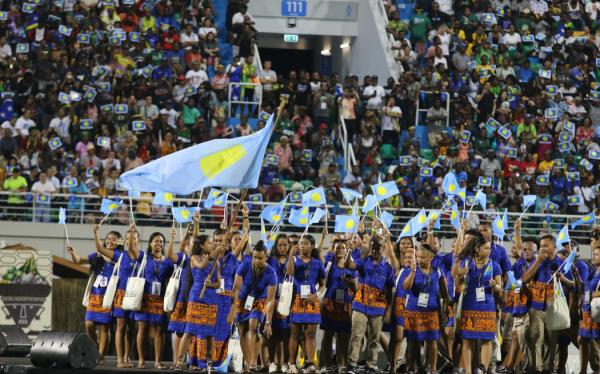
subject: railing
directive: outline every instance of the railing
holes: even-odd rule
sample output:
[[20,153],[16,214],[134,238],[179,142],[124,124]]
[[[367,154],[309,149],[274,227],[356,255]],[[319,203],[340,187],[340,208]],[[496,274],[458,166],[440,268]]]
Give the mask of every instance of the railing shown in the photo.
[[[32,193],[13,193],[2,191],[0,195],[0,221],[45,222],[58,222],[58,211],[60,206],[67,209],[67,223],[90,224],[99,222],[105,214],[100,212],[101,197],[96,195],[53,194],[49,204],[39,204]],[[572,223],[581,216],[552,214],[554,215],[528,213],[523,216],[522,236],[538,238],[542,232],[557,233],[567,222]],[[172,226],[173,220],[169,207],[151,205],[151,198],[132,198],[133,205],[132,209],[136,224],[140,226]],[[419,209],[413,208],[392,209],[383,207],[396,217],[389,230],[395,239],[408,220],[416,214]],[[109,197],[108,198],[123,199],[123,204],[108,217],[104,222],[117,225],[129,225],[131,217],[128,196]],[[204,228],[213,229],[218,227],[224,220],[223,208],[201,209],[201,223]],[[252,230],[260,230],[260,213],[265,207],[274,203],[256,202],[248,202],[250,212],[249,216]],[[347,205],[338,205],[330,204],[328,207],[329,217],[328,221],[329,231],[333,232],[336,214],[348,214],[351,208]],[[435,233],[442,237],[454,237],[456,233],[449,220],[449,213],[447,210],[442,216],[440,229]],[[588,243],[592,226],[582,226],[570,231],[570,237],[582,243]],[[487,211],[473,211],[468,220],[473,224],[482,220],[492,220],[496,213]],[[198,199],[174,198],[174,206],[198,207]],[[281,228],[281,232],[302,232],[303,228],[291,226],[286,219]],[[509,223],[508,235],[512,235],[514,223],[521,213],[508,213]],[[7,197],[19,195],[25,199],[26,203],[19,205],[7,203]],[[324,227],[324,222],[311,226],[309,233],[320,233]],[[237,202],[230,200],[228,207],[230,212]],[[143,214],[143,206],[150,208],[150,215]],[[287,204],[286,211],[290,211],[288,206],[298,207],[298,204]]]
[[[237,105],[241,106],[239,114],[244,114],[249,117],[253,117],[257,116],[262,104],[262,85],[259,83],[250,83],[234,82],[229,84],[228,97],[228,118],[239,117],[236,106]],[[253,97],[248,100],[244,100],[244,88],[251,87],[254,91]]]
[[[385,7],[382,0],[374,0],[376,3],[376,7],[384,21],[382,24],[384,29],[383,31],[386,35],[385,42],[385,49],[389,59],[390,56],[392,61],[389,61],[392,72],[396,75],[394,77],[397,81],[401,72],[396,61],[394,52],[392,48],[396,42],[394,37],[392,33],[387,32],[387,26],[389,22],[389,19],[386,12]],[[377,22],[378,26],[382,23]]]
[[348,150],[348,146],[350,143],[348,137],[347,127],[346,126],[345,121],[341,114],[339,116],[338,130],[339,132],[339,139],[342,147],[344,160],[344,165],[346,169],[346,173],[350,171],[349,164]]
[[428,95],[438,94],[442,94],[446,95],[446,127],[449,127],[450,111],[450,105],[451,97],[449,93],[444,91],[439,92],[427,91],[420,91],[417,100],[417,104],[415,120],[415,126],[420,126],[420,114],[424,113],[426,115],[430,107],[423,109],[420,108],[421,100],[421,93],[424,93]]

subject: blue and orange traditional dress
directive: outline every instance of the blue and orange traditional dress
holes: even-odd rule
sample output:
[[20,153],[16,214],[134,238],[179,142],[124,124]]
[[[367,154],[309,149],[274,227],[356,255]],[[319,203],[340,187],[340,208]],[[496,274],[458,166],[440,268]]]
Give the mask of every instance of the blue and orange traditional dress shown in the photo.
[[[553,274],[553,269],[555,270],[561,267],[563,261],[556,255],[555,258],[546,260],[539,266],[529,287],[531,292],[531,309],[542,311],[545,311],[547,307],[547,302],[553,298],[554,292],[554,287],[553,282],[550,282]],[[565,274],[565,275],[571,278],[570,271]]]
[[429,274],[425,274],[419,266],[416,271],[411,289],[407,291],[407,298],[406,309],[404,312],[405,332],[404,333],[407,339],[415,341],[419,341],[440,340],[440,322],[439,318],[440,298],[440,290],[439,283],[443,276],[441,271],[436,269],[431,269]]
[[599,285],[600,281],[600,272],[596,271],[588,277],[584,284],[584,295],[582,309],[582,315],[579,332],[579,336],[586,339],[600,339],[600,324],[592,321],[591,308],[590,304],[592,299],[591,295],[600,289]]
[[[186,316],[186,324],[184,332],[194,336],[190,346],[190,364],[202,368],[206,367],[206,362],[208,355],[206,337],[214,337],[216,333],[218,310],[218,301],[216,289],[208,287],[205,290],[203,298],[199,298],[205,282],[211,271],[214,261],[209,262],[208,266],[204,269],[194,268],[192,270],[193,283],[189,295]],[[211,348],[210,357],[212,359],[219,356],[214,343]],[[216,270],[212,272],[211,282],[216,282],[218,274]]]
[[394,299],[393,320],[395,325],[405,327],[405,316],[407,291],[402,286],[404,281],[411,271],[410,266],[401,268],[397,277],[396,276],[395,291]]
[[326,291],[322,303],[322,319],[320,327],[323,330],[344,333],[349,333],[351,329],[351,324],[352,302],[355,293],[343,282],[344,278],[348,278],[353,279],[357,278],[357,272],[340,267],[334,262],[330,267],[326,281]]
[[466,287],[464,292],[460,324],[460,337],[464,339],[477,339],[486,341],[495,339],[497,330],[496,313],[496,305],[492,289],[489,284],[494,277],[502,275],[500,267],[490,259],[481,269],[476,267],[473,259],[469,259],[469,269],[466,279]]
[[144,293],[141,307],[139,311],[134,312],[134,321],[145,322],[152,325],[161,325],[165,323],[166,315],[164,311],[164,296],[166,289],[166,285],[173,271],[173,265],[172,261],[165,257],[157,261],[153,256],[141,251],[138,260],[142,261],[144,256],[148,256],[144,272],[145,281]]
[[387,307],[386,290],[392,288],[395,280],[393,268],[385,258],[382,258],[376,265],[370,256],[365,259],[358,259],[354,260],[358,274],[358,289],[353,300],[352,307],[353,310],[364,314],[369,317],[383,316]]
[[[112,312],[111,308],[103,308],[102,305],[104,296],[106,292],[106,289],[114,268],[114,264],[109,261],[105,261],[105,262],[101,269],[96,271],[93,275],[95,279],[93,286],[89,295],[88,304],[85,316],[85,321],[91,321],[100,324],[110,324],[112,320]],[[91,253],[88,257],[89,262],[93,263],[97,256],[102,256],[97,253]]]
[[[287,258],[285,258],[283,263],[280,262],[279,258],[275,257],[270,257],[268,260],[269,265],[273,268],[276,274],[278,282],[278,285],[276,297],[276,302],[280,301],[279,300],[281,287],[284,281],[286,270]],[[272,329],[274,330],[289,329],[289,320],[288,316],[283,316],[277,312],[277,308],[276,307],[273,313],[272,324]]]
[[290,323],[301,324],[317,324],[321,323],[320,306],[319,302],[311,303],[307,300],[309,295],[316,293],[316,286],[325,276],[325,270],[321,261],[317,259],[311,258],[308,262],[304,262],[301,258],[297,257],[294,263],[294,292],[290,315]]
[[252,319],[256,319],[259,323],[263,323],[266,315],[266,304],[268,296],[268,287],[277,286],[277,277],[273,268],[267,264],[263,270],[258,274],[253,270],[251,262],[243,262],[239,267],[235,273],[243,279],[236,304],[236,322],[246,322]]
[[132,260],[127,251],[116,250],[113,255],[113,261],[116,263],[121,256],[121,261],[118,275],[119,279],[113,303],[113,316],[116,318],[131,318],[131,312],[122,309],[122,304],[128,279],[132,276],[133,271],[137,263],[139,267],[139,263],[134,260]]
[[171,314],[168,330],[169,331],[181,334],[185,331],[188,296],[187,292],[189,289],[188,284],[191,280],[191,269],[189,265],[190,259],[185,253],[181,252],[177,254],[177,266],[182,267],[182,271],[180,276],[178,292],[175,305],[172,313]]
[[229,338],[231,334],[232,326],[227,322],[227,318],[232,306],[233,286],[236,272],[239,262],[237,258],[232,252],[227,252],[220,261],[221,272],[220,287],[217,291],[217,300],[218,304],[217,315],[217,325],[213,343],[214,347],[213,351],[216,352],[212,357],[214,367],[220,366],[226,359],[228,354],[228,348]]
[[531,265],[536,260],[532,260],[530,265],[522,258],[514,263],[512,267],[513,272],[515,277],[518,281],[521,280],[521,284],[511,287],[512,292],[511,313],[514,317],[521,317],[526,315],[529,311],[530,305],[530,299],[522,284],[522,277],[525,272]]

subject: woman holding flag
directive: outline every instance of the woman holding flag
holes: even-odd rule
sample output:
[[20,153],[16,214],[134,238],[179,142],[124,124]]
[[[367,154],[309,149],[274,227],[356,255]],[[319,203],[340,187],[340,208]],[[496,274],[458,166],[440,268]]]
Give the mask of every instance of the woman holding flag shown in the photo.
[[[217,320],[216,289],[220,287],[219,270],[212,272],[212,266],[219,251],[223,250],[222,246],[214,246],[212,238],[206,235],[200,235],[194,241],[190,258],[191,275],[193,279],[193,283],[188,280],[183,281],[187,288],[184,293],[188,295],[186,318],[186,323],[176,358],[176,364],[174,370],[179,371],[184,369],[183,359],[194,337],[198,344],[192,344],[191,363],[194,367],[199,359],[207,361],[209,356],[208,351],[212,346]],[[201,298],[203,288],[204,292]]]
[[411,263],[411,271],[402,283],[402,287],[407,293],[406,309],[404,313],[405,332],[408,343],[407,352],[409,373],[414,371],[415,357],[420,353],[420,342],[425,342],[426,362],[426,367],[429,373],[437,373],[437,341],[441,338],[440,327],[441,323],[439,313],[442,298],[447,303],[449,299],[445,279],[440,270],[432,268],[432,261],[435,251],[427,244],[422,244],[416,252],[416,262]]
[[[90,264],[91,276],[95,279],[89,294],[86,310],[85,319],[86,332],[98,347],[100,355],[100,365],[104,364],[104,355],[107,349],[109,340],[109,330],[112,319],[112,309],[102,307],[104,295],[114,268],[111,258],[98,253],[93,253],[89,254],[88,258],[82,258],[77,254],[72,246],[67,246],[66,249],[71,256],[73,263],[78,264]],[[113,250],[117,250],[121,236],[119,232],[112,231],[107,234],[104,243],[104,247]],[[94,230],[95,235],[97,235],[97,225]],[[98,327],[100,334],[99,338],[96,330]]]
[[[163,307],[163,300],[167,282],[173,270],[173,263],[164,256],[165,237],[159,232],[153,232],[150,237],[147,251],[143,252],[138,249],[136,238],[132,235],[129,245],[129,254],[132,259],[141,263],[146,255],[146,264],[143,275],[146,281],[140,310],[133,313],[138,328],[137,337],[138,363],[137,368],[141,369],[145,368],[144,344],[146,340],[148,332],[154,336],[155,369],[167,369],[161,362],[163,343],[163,326],[165,322],[165,313]],[[176,234],[175,230],[171,230],[169,246],[173,246]],[[147,331],[148,326],[152,331]]]
[[180,244],[180,248],[178,253],[173,252],[173,246],[169,246],[167,254],[167,258],[182,269],[179,281],[178,291],[175,305],[171,315],[167,330],[174,333],[173,342],[173,351],[174,365],[176,365],[176,359],[179,349],[182,337],[184,333],[186,321],[187,303],[189,295],[186,291],[189,291],[190,274],[191,270],[190,265],[190,261],[194,240],[199,234],[199,212],[195,211],[193,218],[193,225],[189,226],[183,239]]
[[[290,337],[288,317],[280,315],[275,307],[273,315],[272,324],[273,334],[268,342],[269,355],[271,362],[268,372],[275,372],[280,371],[287,374],[287,365],[289,354],[289,335]],[[274,246],[269,255],[268,263],[275,271],[278,281],[278,291],[276,294],[276,307],[279,299],[279,291],[285,279],[287,259],[289,252],[289,243],[286,234],[279,234],[274,242]]]
[[321,322],[320,309],[320,303],[317,293],[317,284],[321,289],[324,285],[325,270],[319,254],[315,247],[314,237],[308,234],[302,237],[299,243],[299,257],[294,257],[294,248],[290,251],[286,268],[288,275],[294,276],[294,293],[290,316],[290,333],[288,373],[294,374],[298,372],[295,364],[299,333],[304,335],[305,358],[304,371],[308,373],[314,373],[316,369],[313,363],[316,350],[316,335],[317,325]]
[[470,234],[474,237],[466,242],[457,260],[453,266],[453,272],[456,283],[462,282],[464,277],[465,285],[459,324],[460,337],[462,341],[462,348],[460,366],[469,374],[473,373],[471,366],[476,340],[482,340],[479,358],[479,362],[483,371],[486,372],[492,355],[492,342],[495,338],[497,329],[496,314],[496,303],[494,295],[500,297],[502,293],[501,278],[502,274],[499,266],[490,259],[491,245],[481,234]]
[[[132,365],[129,360],[131,350],[130,335],[133,330],[132,317],[131,312],[122,309],[122,304],[128,279],[132,276],[136,261],[132,261],[129,255],[128,251],[123,250],[123,246],[118,246],[114,249],[111,249],[101,243],[98,235],[99,225],[94,225],[94,235],[97,251],[103,255],[111,259],[115,263],[120,260],[118,277],[119,275],[119,279],[113,303],[113,316],[117,322],[115,332],[115,342],[117,357],[117,368],[131,368]],[[138,240],[139,234],[132,225],[126,234],[125,241],[126,246],[132,235]]]

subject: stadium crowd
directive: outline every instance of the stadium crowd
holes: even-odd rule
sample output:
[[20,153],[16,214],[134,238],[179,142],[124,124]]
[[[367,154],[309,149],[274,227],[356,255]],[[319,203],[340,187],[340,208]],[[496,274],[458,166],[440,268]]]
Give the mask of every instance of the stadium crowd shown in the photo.
[[[293,71],[284,77],[266,60],[261,71],[252,61],[256,32],[244,1],[230,1],[225,9],[220,2],[202,1],[143,2],[58,0],[54,2],[4,3],[0,16],[0,89],[2,93],[0,147],[0,187],[6,191],[28,191],[38,194],[66,193],[104,196],[118,194],[116,183],[119,174],[149,161],[203,141],[249,134],[256,130],[247,117],[271,112],[283,94],[290,98],[268,152],[278,156],[276,165],[265,165],[259,189],[265,201],[278,201],[286,192],[304,190],[315,184],[328,187],[328,201],[343,201],[337,187],[344,186],[363,191],[365,184],[376,182],[380,171],[400,185],[401,194],[386,204],[392,207],[439,207],[443,174],[453,169],[470,196],[481,186],[488,196],[490,207],[519,211],[523,194],[539,194],[534,212],[588,213],[599,206],[598,141],[600,137],[600,91],[595,90],[600,74],[596,57],[600,40],[596,1],[493,1],[385,2],[390,19],[386,29],[395,37],[393,48],[401,73],[397,81],[391,78],[321,75],[317,72]],[[231,126],[228,110],[228,82],[262,83],[258,89],[237,89],[232,95],[250,101],[262,93],[262,109],[235,111],[236,124]],[[358,164],[346,172],[341,161],[339,118],[343,118]],[[7,196],[8,206],[25,206],[37,197]],[[70,198],[67,206],[75,210],[82,201]],[[416,102],[424,112],[415,113]]]

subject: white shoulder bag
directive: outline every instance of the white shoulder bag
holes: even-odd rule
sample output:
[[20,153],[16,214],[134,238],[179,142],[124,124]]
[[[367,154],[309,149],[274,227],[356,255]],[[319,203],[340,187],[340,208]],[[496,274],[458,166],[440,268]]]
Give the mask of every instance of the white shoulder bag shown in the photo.
[[114,298],[119,280],[119,274],[121,262],[123,254],[121,254],[115,266],[114,266],[112,274],[107,286],[105,294],[103,300],[102,306],[105,310],[112,307]]
[[92,273],[89,278],[86,287],[83,297],[82,301],[82,305],[87,308],[87,307],[89,303],[89,297],[94,284],[97,277],[94,273]]
[[570,318],[569,307],[565,295],[559,282],[555,276],[553,280],[554,284],[554,297],[547,306],[546,313],[546,328],[550,331],[554,331],[568,329],[570,326]]
[[137,275],[129,278],[127,282],[125,293],[122,304],[122,309],[127,310],[138,311],[141,307],[144,292],[145,282],[145,278],[144,273],[148,254],[144,254],[141,264],[138,270]]
[[177,266],[169,280],[165,293],[164,299],[163,308],[165,312],[172,312],[175,306],[179,288],[180,279],[183,267],[184,267],[186,258],[184,254],[181,263]]
[[277,312],[282,316],[287,316],[290,314],[290,310],[291,306],[294,289],[294,277],[290,277],[286,276],[281,286],[281,290],[279,300],[277,307]]

